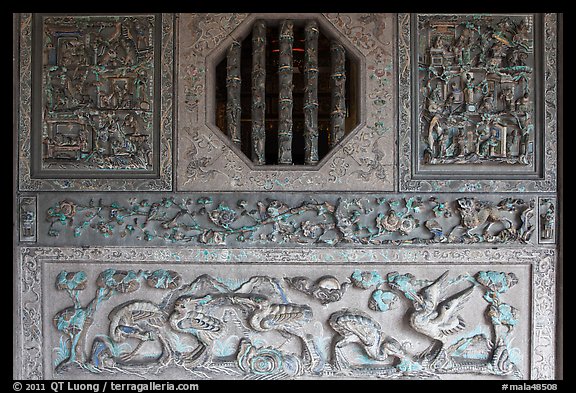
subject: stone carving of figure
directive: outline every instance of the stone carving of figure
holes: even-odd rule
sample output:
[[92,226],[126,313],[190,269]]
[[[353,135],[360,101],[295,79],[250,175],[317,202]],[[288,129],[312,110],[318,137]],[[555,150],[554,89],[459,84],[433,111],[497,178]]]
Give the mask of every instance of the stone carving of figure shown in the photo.
[[494,99],[493,94],[489,93],[483,97],[479,109],[481,112],[490,113],[494,110]]
[[451,99],[454,104],[461,104],[463,101],[463,94],[462,90],[458,84],[459,83],[453,82],[451,84],[452,91],[451,94]]
[[430,151],[433,158],[436,158],[440,156],[441,150],[439,145],[439,141],[443,132],[442,128],[439,123],[439,116],[434,116],[431,121],[429,127],[428,142]]
[[542,224],[542,236],[541,234],[542,239],[552,239],[554,232],[554,220],[555,216],[554,211],[554,205],[550,202],[547,210],[541,214]]
[[459,132],[454,136],[455,140],[455,144],[457,147],[457,154],[460,158],[466,154],[467,150],[466,138],[463,131],[459,129]]
[[473,31],[467,27],[465,27],[456,41],[454,46],[455,52],[455,57],[459,65],[469,65],[471,62],[471,40]]
[[516,111],[519,112],[528,112],[529,110],[530,99],[529,98],[529,93],[525,93],[525,94],[516,100]]
[[489,64],[493,66],[500,67],[502,62],[502,60],[505,56],[506,52],[506,48],[503,44],[502,42],[497,40],[491,47],[489,51]]
[[474,98],[474,82],[473,84],[474,79],[473,75],[470,73],[466,73],[465,78],[466,78],[465,85],[464,96],[464,100],[466,104],[466,109],[470,111],[474,111],[475,109]]
[[504,107],[504,110],[509,112],[513,110],[514,96],[514,92],[512,87],[506,87],[501,91],[500,96],[500,98],[503,103]]

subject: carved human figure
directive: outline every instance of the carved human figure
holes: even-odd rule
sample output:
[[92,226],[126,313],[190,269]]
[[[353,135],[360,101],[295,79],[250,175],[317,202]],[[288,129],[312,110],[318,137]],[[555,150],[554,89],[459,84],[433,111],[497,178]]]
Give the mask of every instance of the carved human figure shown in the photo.
[[434,158],[440,157],[441,153],[440,142],[439,142],[443,133],[443,130],[439,122],[439,116],[434,116],[430,123],[429,127],[428,138],[428,142],[431,155]]
[[454,47],[455,47],[455,56],[459,65],[469,65],[471,62],[471,49],[470,45],[472,40],[473,30],[465,26],[461,31],[459,36],[456,40]]
[[520,97],[516,100],[516,111],[524,113],[529,111],[530,109],[529,104],[530,106],[530,96],[528,92],[526,92]]
[[479,111],[482,112],[489,113],[493,112],[494,108],[494,98],[492,93],[489,93],[482,97],[482,101],[479,107]]
[[489,64],[492,66],[499,67],[502,65],[502,61],[506,54],[507,47],[500,41],[496,40],[490,48],[489,53]]
[[542,226],[542,231],[541,238],[547,240],[552,239],[554,235],[555,213],[554,205],[551,203],[549,203],[547,208],[544,213],[541,214]]
[[501,92],[499,97],[503,104],[504,108],[504,110],[509,112],[513,110],[514,106],[514,91],[512,87],[508,86],[503,88]]
[[474,77],[472,73],[465,73],[465,80],[464,84],[465,88],[464,93],[464,100],[466,104],[466,109],[469,111],[475,111],[474,92],[475,87],[474,82]]

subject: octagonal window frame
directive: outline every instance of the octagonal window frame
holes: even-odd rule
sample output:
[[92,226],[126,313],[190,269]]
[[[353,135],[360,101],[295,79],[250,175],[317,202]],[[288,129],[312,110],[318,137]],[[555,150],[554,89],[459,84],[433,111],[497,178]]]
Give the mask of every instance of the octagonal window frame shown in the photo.
[[[321,14],[291,13],[274,14],[266,13],[255,13],[249,15],[234,29],[228,35],[224,40],[205,56],[206,81],[205,98],[205,125],[241,160],[253,171],[318,171],[327,163],[366,125],[367,110],[365,97],[366,91],[366,80],[362,77],[366,72],[366,60],[363,54],[341,33]],[[353,76],[347,75],[348,78],[354,78],[356,93],[353,98],[357,116],[357,123],[353,128],[346,132],[343,138],[339,141],[315,164],[294,164],[290,165],[278,164],[257,165],[235,144],[225,132],[216,125],[217,106],[216,93],[217,84],[216,67],[225,59],[228,49],[233,42],[242,42],[250,35],[254,24],[257,20],[271,21],[278,23],[283,20],[307,21],[312,20],[316,21],[323,35],[329,40],[337,40],[344,48],[350,64],[355,64],[356,70]]]

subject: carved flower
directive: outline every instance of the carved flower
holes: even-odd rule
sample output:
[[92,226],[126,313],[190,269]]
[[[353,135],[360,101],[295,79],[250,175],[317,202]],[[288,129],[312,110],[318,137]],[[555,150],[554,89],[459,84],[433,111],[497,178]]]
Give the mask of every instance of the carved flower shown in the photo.
[[367,289],[373,286],[378,286],[385,281],[380,274],[376,271],[362,271],[356,268],[350,278],[352,283],[355,287],[363,289]]
[[370,298],[368,303],[368,307],[372,310],[376,311],[383,312],[393,309],[393,306],[399,299],[397,295],[394,292],[378,289],[373,291]]
[[308,238],[317,238],[322,235],[322,231],[321,227],[317,224],[313,223],[308,220],[306,220],[300,224],[300,227],[304,236]]
[[286,204],[280,201],[276,200],[270,200],[268,205],[266,209],[266,213],[267,213],[269,217],[275,217],[281,214],[283,214],[289,210],[289,206]]
[[410,215],[403,217],[399,227],[399,231],[403,234],[408,234],[418,226],[418,220],[414,218]]
[[224,245],[226,244],[226,236],[224,233],[211,230],[208,230],[198,235],[197,240],[198,238],[198,242],[205,244]]
[[65,200],[60,202],[58,206],[55,206],[48,209],[47,212],[48,219],[53,218],[57,219],[63,223],[69,220],[71,225],[72,220],[76,213],[76,205],[69,201]]
[[215,224],[221,227],[228,228],[230,224],[231,224],[239,217],[236,211],[232,209],[227,206],[220,204],[217,208],[209,212],[208,215],[209,219]]
[[492,291],[499,293],[503,293],[507,292],[510,288],[518,283],[518,279],[514,273],[510,273],[491,271],[479,271],[475,276],[476,281]]
[[76,205],[72,202],[65,200],[60,202],[59,209],[60,213],[64,215],[67,218],[73,218],[76,213]]

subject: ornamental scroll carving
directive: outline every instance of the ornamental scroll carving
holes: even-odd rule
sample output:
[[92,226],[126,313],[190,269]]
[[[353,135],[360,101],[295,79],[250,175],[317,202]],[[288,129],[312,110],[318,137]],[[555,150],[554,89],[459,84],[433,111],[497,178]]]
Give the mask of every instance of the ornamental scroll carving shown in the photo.
[[[421,279],[410,273],[367,271],[356,270],[344,280],[351,288],[326,302],[314,295],[323,304],[333,303],[328,311],[318,309],[318,303],[298,303],[291,300],[295,282],[310,280],[306,277],[284,278],[291,283],[288,287],[279,277],[260,275],[242,279],[202,274],[188,282],[175,270],[126,270],[107,268],[94,278],[82,271],[60,271],[56,276],[56,288],[68,294],[71,305],[57,312],[52,319],[52,328],[59,332],[58,346],[54,348],[53,364],[55,375],[66,377],[71,372],[123,374],[138,377],[163,374],[173,368],[196,378],[214,378],[220,375],[234,379],[270,379],[326,376],[330,377],[357,376],[380,378],[440,378],[446,374],[485,374],[522,379],[519,349],[513,346],[513,337],[520,318],[519,310],[505,301],[506,293],[519,282],[514,273],[488,270],[454,275],[448,269],[436,277]],[[369,301],[394,296],[409,324],[385,315],[390,308],[352,308],[336,304],[355,292],[375,289]],[[464,306],[473,299],[485,304],[483,321],[486,327],[468,327],[463,316]],[[342,288],[336,276],[323,276],[314,284],[319,290],[339,292]],[[408,339],[399,340],[392,336],[410,328],[425,337],[418,345]],[[108,329],[96,334],[91,333],[93,321],[103,318],[101,309],[109,302],[114,302],[114,307],[107,307],[107,322],[96,326]],[[82,303],[80,294],[94,287],[94,298]],[[137,297],[145,288],[153,289],[154,299]],[[392,324],[400,327],[391,334]],[[129,294],[131,300],[121,299]]]

